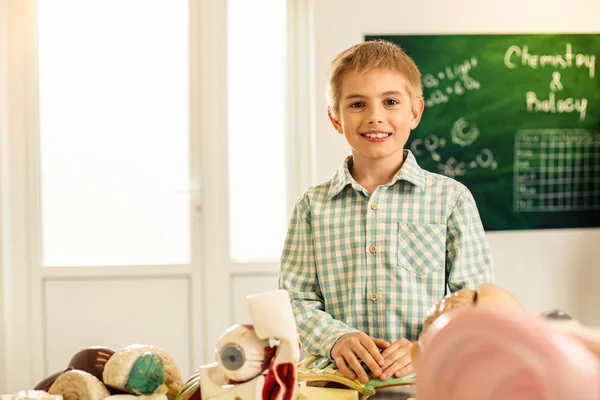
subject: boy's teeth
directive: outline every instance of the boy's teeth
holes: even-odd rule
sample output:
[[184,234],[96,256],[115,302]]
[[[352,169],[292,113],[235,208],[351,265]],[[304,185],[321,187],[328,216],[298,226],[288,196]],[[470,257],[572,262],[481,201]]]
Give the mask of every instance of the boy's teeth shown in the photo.
[[371,138],[383,138],[388,136],[390,134],[384,133],[368,133],[364,136]]

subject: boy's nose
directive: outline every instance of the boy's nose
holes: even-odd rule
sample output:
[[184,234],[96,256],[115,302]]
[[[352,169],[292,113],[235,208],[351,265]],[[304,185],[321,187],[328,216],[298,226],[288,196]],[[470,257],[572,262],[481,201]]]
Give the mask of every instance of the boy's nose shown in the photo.
[[370,111],[372,112],[369,114],[368,122],[369,124],[373,124],[382,123],[383,121],[381,114],[381,112],[378,108],[374,108]]
[[384,120],[380,117],[375,115],[375,116],[370,117],[368,121],[369,124],[376,124],[384,122],[382,121]]

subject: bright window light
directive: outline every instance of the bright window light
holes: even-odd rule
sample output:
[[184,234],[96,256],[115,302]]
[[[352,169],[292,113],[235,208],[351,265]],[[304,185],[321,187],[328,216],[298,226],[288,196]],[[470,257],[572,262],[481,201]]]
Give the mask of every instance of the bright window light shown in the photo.
[[42,251],[44,266],[140,265],[188,264],[190,257],[188,86],[189,21],[188,0],[38,0]]
[[228,0],[228,92],[230,231],[230,257],[236,261],[275,261],[279,259],[284,241],[286,225],[285,132],[286,98],[286,0]]

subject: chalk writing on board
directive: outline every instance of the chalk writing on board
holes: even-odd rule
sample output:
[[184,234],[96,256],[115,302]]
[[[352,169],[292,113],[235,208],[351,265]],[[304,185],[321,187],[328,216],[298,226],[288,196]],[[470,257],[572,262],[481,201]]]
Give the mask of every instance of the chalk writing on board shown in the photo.
[[507,68],[514,69],[523,66],[535,69],[548,67],[565,69],[566,68],[587,68],[589,77],[593,79],[595,75],[595,66],[596,56],[593,54],[573,54],[573,47],[571,43],[565,43],[565,50],[563,54],[559,54],[541,55],[531,54],[527,45],[522,46],[513,45],[508,48],[504,56],[504,62]]
[[428,153],[432,160],[438,163],[437,168],[439,173],[454,178],[460,176],[464,176],[470,169],[481,168],[497,169],[498,164],[491,149],[485,148],[473,153],[472,159],[465,161],[460,161],[453,157],[450,157],[443,161],[439,150],[445,148],[447,143],[445,139],[432,134],[423,139],[417,138],[412,141],[410,147],[415,156],[419,156]]
[[463,116],[454,122],[453,128],[451,134],[452,142],[464,147],[468,146],[474,142],[478,137],[480,132],[474,124],[470,124]]
[[469,91],[481,89],[481,84],[476,80],[469,76],[469,71],[473,68],[477,66],[477,60],[474,56],[469,59],[465,59],[462,63],[444,66],[441,70],[436,73],[427,73],[422,76],[422,81],[423,87],[430,90],[429,96],[425,100],[425,106],[429,108],[439,104],[447,103],[451,100],[452,96],[461,96]]
[[446,141],[444,138],[440,138],[436,135],[430,135],[423,139],[419,138],[414,139],[411,144],[411,151],[417,156],[421,156],[426,151],[428,152],[432,160],[438,162],[442,159],[438,151],[446,146]]
[[484,148],[477,153],[471,161],[457,161],[454,157],[450,157],[443,163],[438,164],[438,172],[445,175],[453,178],[465,175],[469,169],[480,168],[485,168],[496,169],[498,165],[493,153],[490,149]]
[[579,129],[541,129],[539,130],[521,130],[516,133],[514,151],[514,211],[521,212],[564,211],[600,210],[600,133]]
[[569,97],[570,98],[558,99],[557,98],[554,92],[550,92],[547,99],[538,98],[538,95],[532,91],[528,91],[526,94],[527,111],[531,113],[534,112],[559,113],[571,113],[576,111],[579,115],[581,120],[585,119],[586,115],[588,100],[585,98],[578,99]]
[[[570,68],[583,69],[592,81],[595,75],[596,54],[574,53],[572,44],[566,42],[564,52],[560,53],[542,55],[532,54],[527,45],[520,46],[514,45],[509,46],[504,55],[504,65],[511,70],[522,66],[534,69],[550,67],[556,70]],[[526,108],[529,113],[541,112],[548,113],[578,113],[581,121],[585,120],[588,103],[588,98],[561,97],[560,92],[564,90],[564,85],[559,71],[553,71],[551,76],[549,93],[540,95],[533,91],[527,91],[525,96]]]

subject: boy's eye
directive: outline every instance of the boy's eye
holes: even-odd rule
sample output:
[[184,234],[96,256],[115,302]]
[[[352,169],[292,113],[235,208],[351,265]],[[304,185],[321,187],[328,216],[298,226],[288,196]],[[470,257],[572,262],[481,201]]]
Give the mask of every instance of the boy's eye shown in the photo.
[[352,103],[348,106],[351,108],[357,108],[364,107],[364,102],[360,101]]
[[393,99],[386,99],[384,102],[385,105],[391,106],[399,104],[399,102],[397,100]]

